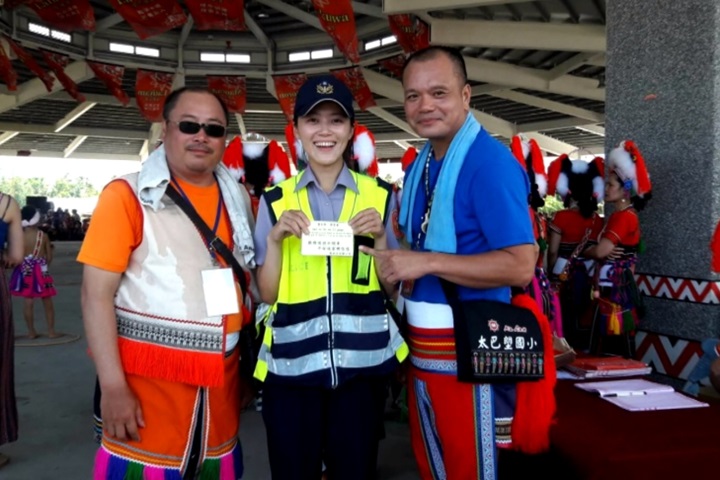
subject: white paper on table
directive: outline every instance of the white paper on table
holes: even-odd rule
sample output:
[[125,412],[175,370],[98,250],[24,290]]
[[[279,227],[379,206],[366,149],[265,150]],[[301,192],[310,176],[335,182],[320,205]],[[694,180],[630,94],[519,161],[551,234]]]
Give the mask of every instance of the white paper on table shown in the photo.
[[626,410],[633,411],[645,411],[707,407],[709,403],[701,402],[675,391],[663,392],[651,393],[643,395],[618,396],[612,397],[606,397],[603,399]]
[[577,383],[575,386],[581,389],[592,392],[597,392],[601,397],[642,395],[666,392],[673,392],[674,390],[672,386],[667,385],[642,379],[626,379],[622,380]]

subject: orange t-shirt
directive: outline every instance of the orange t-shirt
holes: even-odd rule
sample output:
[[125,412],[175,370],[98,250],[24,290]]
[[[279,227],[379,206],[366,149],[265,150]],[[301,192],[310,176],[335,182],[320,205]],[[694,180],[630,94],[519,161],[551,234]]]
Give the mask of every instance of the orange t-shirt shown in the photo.
[[[143,211],[135,194],[131,188],[125,181],[117,180],[108,184],[102,192],[92,216],[89,227],[77,258],[78,262],[115,273],[122,273],[126,270],[132,253],[141,244],[143,231]],[[202,219],[212,228],[215,223],[220,192],[217,183],[207,187],[200,187],[175,179]],[[216,235],[231,249],[232,239],[231,227],[225,207],[223,206]],[[240,331],[243,315],[239,314],[227,315],[227,332]],[[217,257],[218,262],[224,266],[222,257]],[[239,294],[239,305],[243,305],[242,296]]]

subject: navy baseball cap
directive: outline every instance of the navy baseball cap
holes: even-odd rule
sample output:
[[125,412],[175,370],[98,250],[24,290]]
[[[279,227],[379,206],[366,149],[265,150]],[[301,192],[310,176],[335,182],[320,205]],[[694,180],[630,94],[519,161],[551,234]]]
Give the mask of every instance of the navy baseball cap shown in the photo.
[[298,118],[306,115],[319,104],[326,101],[332,101],[339,105],[353,123],[354,119],[353,95],[344,83],[332,75],[322,75],[309,78],[300,88],[297,94],[294,112],[294,120],[296,123]]

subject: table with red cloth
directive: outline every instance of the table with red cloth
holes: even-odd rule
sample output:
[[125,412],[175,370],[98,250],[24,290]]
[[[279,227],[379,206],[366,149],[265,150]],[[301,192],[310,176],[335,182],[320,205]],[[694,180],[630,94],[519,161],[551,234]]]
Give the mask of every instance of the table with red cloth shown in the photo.
[[514,453],[501,454],[500,477],[504,479],[538,477],[548,475],[553,479],[614,480],[630,479],[634,480],[649,479],[655,480],[674,479],[691,480],[701,475],[715,478],[720,468],[720,404],[711,402],[710,407],[672,410],[633,412],[628,411],[574,386],[575,381],[559,380],[556,387],[557,419],[551,430],[551,451],[546,455],[526,456]]

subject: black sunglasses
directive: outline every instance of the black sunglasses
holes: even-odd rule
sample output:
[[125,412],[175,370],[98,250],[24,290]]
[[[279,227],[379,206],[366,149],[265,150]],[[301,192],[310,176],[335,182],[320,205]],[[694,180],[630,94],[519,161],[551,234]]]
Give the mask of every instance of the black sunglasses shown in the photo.
[[193,135],[198,133],[202,127],[207,136],[215,138],[220,138],[225,136],[227,130],[225,126],[217,124],[203,124],[191,121],[177,121],[167,120],[168,123],[173,123],[177,125],[180,132],[184,134],[189,134]]

